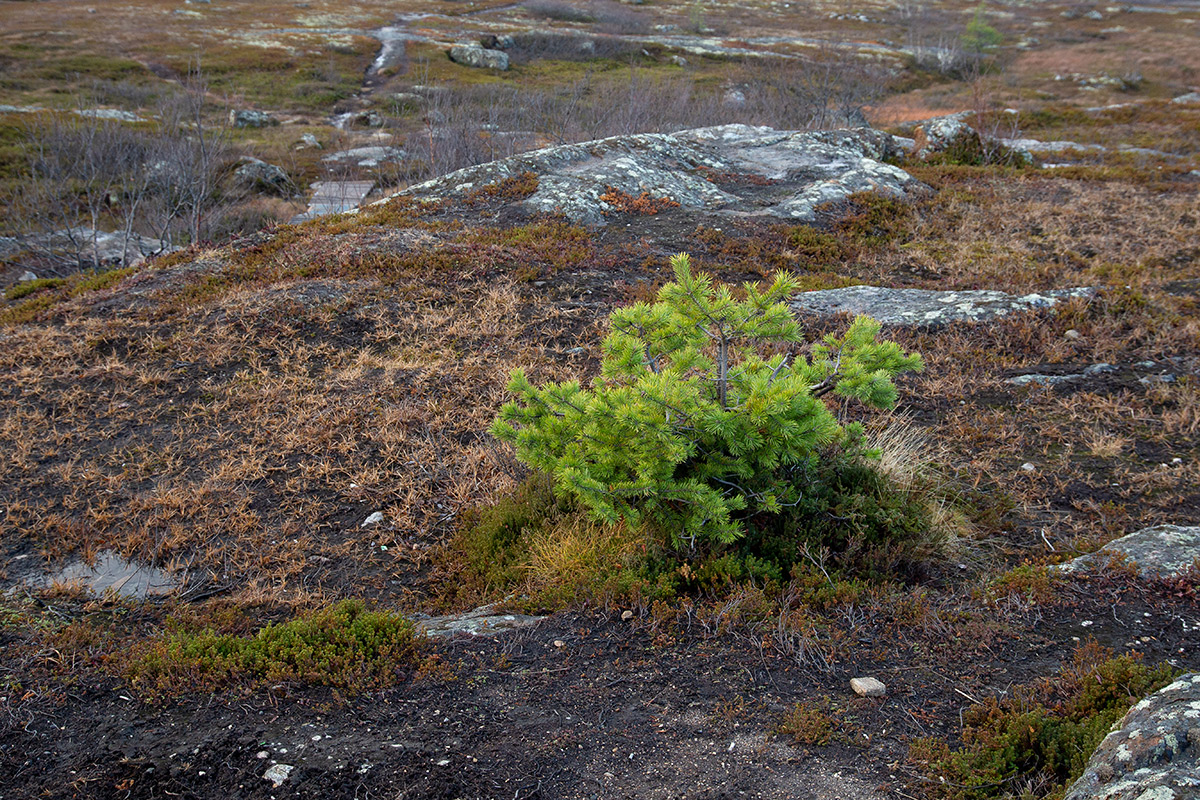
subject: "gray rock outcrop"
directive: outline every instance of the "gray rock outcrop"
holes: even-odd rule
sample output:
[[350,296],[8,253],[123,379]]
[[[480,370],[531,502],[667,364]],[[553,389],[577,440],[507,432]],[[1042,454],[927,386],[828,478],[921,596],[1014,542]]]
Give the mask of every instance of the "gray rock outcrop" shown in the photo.
[[324,157],[321,161],[329,163],[351,164],[366,168],[377,167],[385,163],[398,163],[406,159],[406,152],[401,148],[377,145],[361,147],[334,153]]
[[[1111,556],[1123,556],[1133,563],[1144,578],[1158,575],[1164,577],[1174,577],[1188,569],[1200,556],[1200,526],[1190,527],[1171,525],[1161,525],[1140,530],[1112,541],[1096,552],[1082,556],[1057,568],[1064,572],[1073,572],[1105,563]],[[1200,716],[1195,724],[1200,725]]]
[[278,120],[266,112],[247,109],[232,109],[229,118],[230,124],[238,128],[258,128],[271,126],[279,124]]
[[1083,774],[1069,789],[1063,800],[1193,800],[1200,796],[1200,672],[1184,676],[1134,706],[1094,751]]
[[929,327],[936,327],[956,321],[985,321],[1004,317],[1010,314],[1049,308],[1064,300],[1090,297],[1095,293],[1093,289],[1082,287],[1018,295],[988,290],[960,291],[944,291],[913,289],[896,289],[867,286],[854,286],[839,289],[805,292],[793,299],[792,306],[798,312],[825,315],[844,313],[870,316],[884,324]]
[[461,43],[453,46],[449,52],[450,59],[455,62],[468,67],[493,69],[503,71],[509,69],[509,58],[508,54],[500,50],[487,49],[476,43]]
[[1020,141],[986,134],[967,124],[966,120],[974,116],[973,112],[960,112],[955,114],[929,119],[917,125],[914,134],[914,144],[911,155],[923,159],[959,147],[968,152],[977,151],[981,154],[990,153],[992,158],[1015,160],[1032,163],[1033,159],[1032,152],[1020,145]]
[[901,146],[894,137],[871,129],[795,132],[734,124],[662,134],[628,135],[534,151],[458,171],[406,189],[401,194],[431,198],[461,196],[474,188],[530,172],[538,177],[538,190],[522,201],[527,210],[562,214],[581,223],[602,225],[613,208],[601,198],[610,186],[633,197],[643,193],[674,201],[682,207],[733,216],[772,216],[804,221],[815,220],[817,205],[842,200],[854,192],[873,191],[900,198],[929,189],[906,172],[883,161],[901,154]]
[[417,625],[430,637],[446,637],[458,634],[468,634],[474,636],[491,636],[533,625],[546,617],[499,612],[495,603],[460,614],[438,617],[416,618]]
[[242,158],[240,164],[235,170],[235,175],[244,186],[276,193],[288,193],[293,186],[286,172],[282,168],[259,159],[247,156]]

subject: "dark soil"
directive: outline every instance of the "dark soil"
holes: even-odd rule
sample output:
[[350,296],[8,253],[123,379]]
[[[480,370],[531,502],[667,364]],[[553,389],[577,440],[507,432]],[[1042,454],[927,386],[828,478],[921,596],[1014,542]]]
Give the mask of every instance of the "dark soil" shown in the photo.
[[[7,731],[0,741],[0,797],[156,798],[161,797],[279,797],[530,798],[909,797],[924,779],[905,760],[907,744],[915,736],[938,735],[954,740],[963,708],[1055,672],[1081,640],[1092,638],[1118,651],[1139,650],[1150,664],[1166,660],[1185,670],[1200,670],[1200,643],[1194,631],[1200,603],[1111,575],[1075,578],[1052,605],[1040,606],[1012,597],[987,613],[932,607],[904,622],[848,607],[844,629],[858,637],[849,657],[821,670],[743,633],[706,634],[689,614],[661,624],[648,612],[626,621],[605,613],[559,613],[529,628],[490,638],[463,636],[435,644],[436,669],[381,693],[343,699],[324,691],[281,685],[180,699],[160,706],[138,702],[119,685],[101,678],[33,699],[7,698]],[[805,745],[773,732],[794,703],[825,702],[837,732],[826,746]],[[889,686],[883,699],[857,698],[848,687],[849,677],[875,675]],[[276,762],[295,768],[278,789],[262,776]]]

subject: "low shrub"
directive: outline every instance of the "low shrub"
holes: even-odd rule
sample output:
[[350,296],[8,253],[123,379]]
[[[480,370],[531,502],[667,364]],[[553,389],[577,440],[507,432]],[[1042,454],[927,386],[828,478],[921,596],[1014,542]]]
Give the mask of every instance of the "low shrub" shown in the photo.
[[653,532],[645,528],[600,525],[590,519],[570,497],[554,495],[552,480],[544,473],[533,472],[513,493],[494,503],[468,512],[449,550],[458,560],[463,578],[482,596],[519,587],[533,608],[559,607],[582,600],[629,597],[634,594],[652,598],[673,596],[678,588],[670,566],[656,547]]
[[1003,699],[991,698],[963,713],[962,747],[953,749],[941,739],[923,738],[912,743],[909,758],[926,766],[938,779],[929,784],[933,796],[963,800],[1004,797],[1053,797],[1081,775],[1088,758],[1113,725],[1135,702],[1169,683],[1178,672],[1168,664],[1146,667],[1135,654],[1113,657],[1111,652],[1091,642],[1078,648],[1071,664],[1064,666],[1055,678],[1011,693]]
[[43,290],[58,288],[67,282],[62,278],[41,278],[15,284],[5,290],[5,300],[18,300]]
[[[820,397],[830,391],[873,406],[889,406],[897,397],[892,376],[921,367],[919,356],[903,354],[894,343],[877,341],[878,323],[860,317],[843,337],[829,336],[806,358],[793,352],[765,354],[766,347],[798,340],[798,327],[781,299],[791,293],[794,280],[782,273],[766,292],[747,284],[743,301],[705,276],[692,276],[686,255],[673,258],[676,281],[662,288],[655,304],[637,303],[612,315],[600,376],[589,391],[574,381],[535,388],[516,370],[509,387],[519,398],[505,405],[492,431],[539,473],[517,495],[489,510],[463,534],[461,546],[468,566],[491,586],[514,584],[534,540],[559,552],[584,550],[600,562],[621,564],[619,570],[583,570],[607,584],[652,586],[659,595],[682,589],[703,591],[741,582],[780,586],[796,565],[819,553],[834,567],[873,578],[919,575],[921,563],[937,552],[946,538],[933,516],[925,483],[909,474],[903,482],[891,479],[856,423],[842,427]],[[563,528],[563,502],[588,513],[609,531],[604,537],[578,520]],[[547,566],[572,559],[544,559],[539,583],[552,584]]]
[[255,681],[298,683],[329,686],[354,692],[392,685],[404,671],[414,669],[421,644],[412,623],[402,616],[382,611],[368,611],[361,600],[344,600],[338,605],[302,615],[283,624],[269,625],[250,636],[222,634],[209,629],[189,630],[177,627],[145,647],[131,658],[125,673],[135,688],[153,695],[176,695],[198,690],[213,690],[236,682]]
[[819,397],[830,392],[877,407],[889,407],[897,400],[893,376],[922,368],[919,355],[905,355],[895,343],[877,341],[880,324],[860,316],[842,337],[829,336],[813,348],[811,358],[780,352],[764,357],[758,350],[799,340],[799,328],[782,299],[794,292],[795,279],[782,272],[765,292],[750,283],[744,287],[746,300],[736,300],[729,286],[714,286],[709,275],[693,276],[686,254],[672,258],[676,281],[661,288],[656,304],[637,303],[612,314],[600,376],[590,391],[574,381],[535,389],[520,370],[513,371],[509,388],[519,399],[504,406],[491,432],[514,446],[520,460],[553,476],[557,493],[575,497],[601,521],[639,526],[645,518],[671,532],[674,544],[731,543],[744,537],[746,520],[758,514],[776,514],[803,501],[804,484],[795,480],[797,473],[811,472],[829,447],[854,441],[855,428],[844,429]]
[[796,745],[815,745],[822,746],[830,743],[834,730],[834,722],[829,715],[829,698],[825,697],[819,702],[801,702],[796,704],[784,714],[775,730],[776,735],[787,737]]

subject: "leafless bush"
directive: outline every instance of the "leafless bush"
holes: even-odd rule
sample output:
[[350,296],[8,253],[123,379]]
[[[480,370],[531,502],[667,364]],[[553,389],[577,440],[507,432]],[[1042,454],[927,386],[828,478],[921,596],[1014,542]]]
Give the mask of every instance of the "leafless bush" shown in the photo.
[[962,71],[970,68],[972,59],[962,46],[963,26],[958,16],[950,13],[936,4],[909,2],[902,5],[900,10],[905,28],[906,47],[915,65],[923,69],[956,78],[962,77]]
[[216,215],[217,179],[231,152],[230,130],[224,114],[218,115],[222,122],[214,125],[206,120],[205,107],[208,88],[201,75],[194,71],[183,84],[183,91],[165,99],[160,105],[158,112],[162,159],[154,163],[158,190],[155,195],[158,202],[149,221],[159,238],[171,244],[182,235],[188,242],[199,242],[207,235],[210,216]]
[[[877,99],[887,78],[878,67],[859,58],[854,50],[830,46],[819,50],[809,61],[756,61],[733,66],[726,87],[699,86],[687,73],[665,76],[633,65],[620,72],[589,73],[577,81],[550,89],[495,85],[454,87],[425,92],[422,128],[403,142],[408,158],[402,172],[394,176],[398,182],[419,180],[544,146],[586,141],[610,136],[670,131],[739,122],[785,129],[810,129],[860,124],[861,106]],[[728,86],[739,86],[740,102],[730,103],[722,96]],[[427,85],[421,65],[413,71],[417,84]],[[547,37],[538,41],[569,40],[573,47],[579,37]]]
[[527,14],[535,18],[595,25],[597,30],[609,33],[627,34],[644,32],[648,26],[643,16],[636,11],[622,4],[608,0],[599,0],[584,4],[561,2],[557,0],[530,0],[522,5]]
[[126,264],[150,254],[147,249],[200,240],[208,234],[211,217],[217,214],[217,180],[229,157],[228,131],[207,122],[204,110],[206,89],[194,75],[179,93],[161,99],[157,107],[157,126],[152,129],[86,113],[98,103],[96,93],[80,97],[74,113],[45,113],[29,120],[23,142],[27,173],[5,204],[11,212],[5,226],[39,257],[44,269],[54,273],[112,264]]
[[581,7],[577,4],[555,0],[530,0],[522,5],[526,13],[535,18],[548,19],[567,22],[586,23],[596,22],[596,18],[585,8]]
[[595,2],[590,8],[592,13],[596,20],[595,26],[597,30],[608,33],[619,34],[633,34],[645,32],[649,27],[645,18],[641,13],[626,5],[616,2]]
[[863,60],[853,48],[829,44],[822,47],[808,60],[756,66],[745,86],[746,103],[745,114],[748,121],[783,129],[817,129],[863,124],[861,107],[877,100],[883,92],[887,77],[877,64]]
[[[28,248],[40,255],[48,271],[55,272],[116,260],[123,264],[142,253],[134,253],[133,228],[154,180],[146,166],[154,157],[154,147],[143,135],[121,122],[77,113],[39,115],[27,124],[24,147],[29,173],[8,205],[13,213],[9,223]],[[101,230],[114,227],[123,235],[114,249]],[[82,102],[78,112],[89,107]]]
[[599,59],[627,60],[639,57],[643,49],[641,45],[616,37],[598,37],[548,32],[529,32],[514,36],[514,45],[507,51],[514,64],[526,64],[540,60],[575,61],[591,61]]
[[94,83],[92,89],[92,95],[98,101],[105,104],[113,104],[128,108],[141,109],[152,107],[161,94],[161,89],[157,87],[133,83],[129,81],[121,81],[101,80]]

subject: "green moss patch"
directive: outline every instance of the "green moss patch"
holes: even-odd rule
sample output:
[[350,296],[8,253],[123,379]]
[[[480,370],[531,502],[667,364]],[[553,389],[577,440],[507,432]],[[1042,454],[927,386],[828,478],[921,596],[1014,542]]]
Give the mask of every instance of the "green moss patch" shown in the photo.
[[135,687],[152,695],[177,695],[215,689],[243,682],[294,683],[328,686],[352,692],[381,688],[392,684],[415,667],[421,644],[411,620],[385,611],[368,611],[360,600],[346,600],[335,606],[300,616],[286,623],[269,625],[250,636],[222,634],[209,629],[195,630],[169,627],[166,633],[140,650],[130,661],[125,674]]

